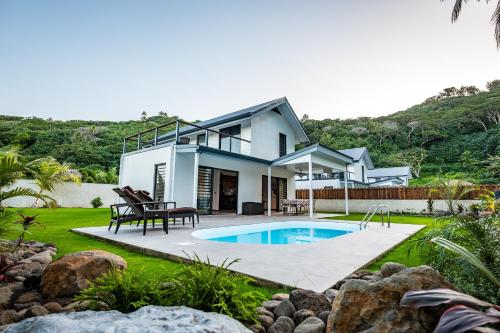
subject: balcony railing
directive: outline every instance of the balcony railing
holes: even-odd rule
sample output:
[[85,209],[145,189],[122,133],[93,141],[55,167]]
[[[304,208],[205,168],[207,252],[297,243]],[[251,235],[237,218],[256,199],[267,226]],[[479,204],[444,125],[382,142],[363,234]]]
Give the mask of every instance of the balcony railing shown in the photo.
[[[235,136],[225,134],[211,128],[198,125],[181,120],[176,120],[138,133],[124,138],[123,141],[123,153],[135,151],[151,147],[170,142],[174,142],[177,144],[184,144],[182,138],[201,131],[205,134],[205,140],[204,145],[208,146],[209,133],[216,133],[221,138],[229,138],[238,140],[247,143],[251,143],[251,141]],[[191,126],[192,128],[181,130],[181,124],[184,125]],[[174,130],[174,135],[168,135]],[[175,125],[175,130],[173,129],[173,125]],[[163,133],[162,134],[162,130],[167,132]]]

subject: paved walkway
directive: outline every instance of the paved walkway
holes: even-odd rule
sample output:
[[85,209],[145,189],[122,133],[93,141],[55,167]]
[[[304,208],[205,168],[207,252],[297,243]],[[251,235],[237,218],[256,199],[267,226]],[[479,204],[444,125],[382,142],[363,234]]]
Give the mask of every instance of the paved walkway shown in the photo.
[[[392,224],[390,229],[383,227],[378,223],[370,223],[367,229],[338,237],[310,244],[271,245],[235,244],[203,240],[190,236],[193,230],[191,224],[170,226],[168,236],[163,232],[160,224],[155,229],[149,228],[145,237],[142,233],[142,227],[122,225],[117,235],[105,227],[78,228],[73,231],[115,243],[119,245],[142,251],[149,254],[173,259],[184,258],[195,253],[203,259],[208,257],[212,263],[220,263],[227,258],[232,259],[238,258],[242,260],[232,266],[232,270],[249,275],[261,281],[294,287],[314,290],[320,292],[332,286],[339,280],[367,264],[406,239],[423,227],[424,225]],[[312,221],[304,217],[295,217],[275,216],[271,217],[257,216],[232,216],[200,216],[200,224],[195,226],[196,230],[215,227],[283,221]],[[360,222],[338,221],[344,223],[358,223]]]

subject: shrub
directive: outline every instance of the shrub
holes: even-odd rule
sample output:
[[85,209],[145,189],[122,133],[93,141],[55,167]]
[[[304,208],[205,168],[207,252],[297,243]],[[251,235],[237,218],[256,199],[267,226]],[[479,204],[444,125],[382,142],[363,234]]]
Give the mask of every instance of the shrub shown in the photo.
[[136,273],[124,272],[114,269],[100,277],[93,282],[89,282],[89,287],[82,291],[75,299],[83,301],[84,300],[90,301],[90,308],[96,310],[100,310],[104,307],[126,313],[132,312],[146,305],[166,305],[168,297],[167,291],[160,288],[160,278],[156,277],[149,273],[141,271]]
[[225,261],[219,266],[211,266],[209,260],[206,264],[195,254],[192,262],[183,264],[180,273],[175,277],[173,290],[174,294],[173,302],[177,305],[184,305],[205,311],[225,314],[242,322],[251,323],[257,322],[257,314],[255,310],[265,298],[261,293],[248,290],[248,284],[255,282],[251,278],[229,271],[228,268],[239,260],[235,260],[230,262]]
[[93,208],[98,208],[102,206],[103,206],[103,205],[102,201],[100,197],[97,197],[93,199],[92,198],[91,202],[90,202]]

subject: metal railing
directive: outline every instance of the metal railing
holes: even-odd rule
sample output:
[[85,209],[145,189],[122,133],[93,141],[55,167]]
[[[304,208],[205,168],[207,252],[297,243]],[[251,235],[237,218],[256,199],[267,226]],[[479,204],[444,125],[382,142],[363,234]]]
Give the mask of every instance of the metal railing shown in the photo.
[[[216,130],[214,130],[208,127],[201,126],[181,120],[177,120],[138,133],[124,138],[122,152],[124,155],[127,151],[127,145],[132,141],[136,141],[136,150],[140,150],[144,148],[153,147],[163,143],[173,141],[177,144],[182,144],[181,137],[203,130],[205,135],[205,140],[204,145],[208,147],[208,141],[209,133],[216,133],[222,138],[229,138],[239,140],[245,142],[250,143],[251,141],[235,136],[222,133]],[[175,134],[173,138],[168,139],[167,133],[163,135],[159,135],[161,129],[172,127],[175,123]],[[193,127],[192,129],[184,130],[184,133],[181,133],[180,123],[186,125]],[[143,141],[145,135],[154,133],[154,137],[155,138]]]
[[370,222],[374,215],[379,211],[381,216],[382,224],[383,227],[385,222],[384,219],[384,208],[385,208],[387,216],[387,224],[389,229],[390,227],[390,211],[387,205],[372,205],[367,212],[360,223],[360,230],[367,227],[368,222]]

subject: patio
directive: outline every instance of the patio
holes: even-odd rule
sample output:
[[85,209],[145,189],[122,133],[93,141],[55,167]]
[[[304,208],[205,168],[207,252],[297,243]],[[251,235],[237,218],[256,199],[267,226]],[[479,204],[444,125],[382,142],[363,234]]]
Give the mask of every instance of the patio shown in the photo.
[[[192,237],[191,233],[195,230],[227,226],[285,221],[311,221],[309,217],[265,216],[218,215],[220,216],[202,216],[199,223],[193,230],[187,222],[185,227],[180,224],[170,226],[168,236],[163,232],[160,223],[155,229],[149,228],[146,237],[142,235],[141,228],[123,225],[117,234],[107,230],[107,226],[71,229],[73,232],[111,242],[124,247],[134,249],[152,255],[170,259],[186,258],[196,252],[201,259],[209,258],[212,263],[217,264],[228,258],[242,260],[232,266],[233,270],[253,277],[263,283],[267,283],[314,290],[320,292],[326,290],[341,279],[379,257],[424,227],[424,225],[392,224],[390,229],[382,227],[379,223],[369,223],[367,229],[327,240],[309,244],[275,245],[260,245],[227,243],[204,240]],[[343,223],[355,223],[357,222],[337,221]],[[319,222],[323,220],[313,219]]]

